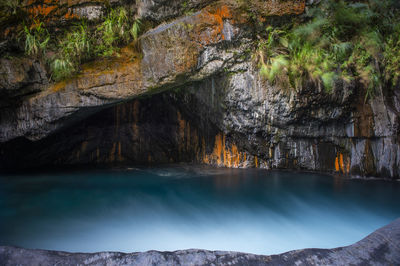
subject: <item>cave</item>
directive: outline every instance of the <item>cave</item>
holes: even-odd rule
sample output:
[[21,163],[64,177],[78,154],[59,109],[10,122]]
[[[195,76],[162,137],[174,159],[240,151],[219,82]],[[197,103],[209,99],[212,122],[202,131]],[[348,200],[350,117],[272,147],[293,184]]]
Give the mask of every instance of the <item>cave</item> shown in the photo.
[[33,0],[0,1],[0,265],[222,265],[400,265],[400,209],[398,203],[400,199],[400,7],[396,0],[375,1],[293,0],[173,0],[75,1]]

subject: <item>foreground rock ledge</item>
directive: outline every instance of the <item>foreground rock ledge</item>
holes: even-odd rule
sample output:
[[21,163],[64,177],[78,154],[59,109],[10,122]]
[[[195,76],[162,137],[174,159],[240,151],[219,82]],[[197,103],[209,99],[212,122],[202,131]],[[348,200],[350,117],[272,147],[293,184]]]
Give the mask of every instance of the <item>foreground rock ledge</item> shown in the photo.
[[360,241],[350,246],[331,249],[307,249],[292,251],[278,255],[266,256],[234,252],[198,250],[193,249],[171,252],[166,252],[150,251],[142,253],[130,253],[130,254],[115,252],[87,253],[71,253],[54,251],[38,250],[31,250],[13,247],[0,247],[0,262],[4,265],[124,265],[400,265],[400,218],[390,224],[376,231]]

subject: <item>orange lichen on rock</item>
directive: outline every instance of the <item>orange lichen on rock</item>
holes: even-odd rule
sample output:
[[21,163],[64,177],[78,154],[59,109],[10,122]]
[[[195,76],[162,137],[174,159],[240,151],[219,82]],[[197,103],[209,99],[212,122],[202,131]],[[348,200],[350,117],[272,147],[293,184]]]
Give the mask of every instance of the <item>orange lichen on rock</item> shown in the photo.
[[70,9],[68,11],[64,16],[65,19],[71,19],[78,18],[78,16],[72,13],[74,12]]
[[[66,19],[71,19],[78,18],[78,16],[74,14],[70,7],[77,5],[82,4],[83,1],[70,1],[48,0],[28,0],[23,3],[23,7],[31,18],[40,18],[46,21],[53,20],[55,21],[62,17]],[[92,2],[88,0],[83,2]]]
[[225,40],[225,37],[223,33],[225,19],[231,19],[232,17],[231,11],[227,5],[223,5],[221,6],[205,8],[196,16],[195,20],[195,24],[193,32],[193,38],[203,45],[207,45],[213,43],[215,43],[221,40]]
[[28,0],[24,7],[28,14],[33,18],[39,17],[46,18],[54,14],[58,9],[58,1],[46,0],[39,1],[31,0],[29,2]]
[[220,7],[217,7],[214,13],[209,13],[206,11],[209,15],[210,16],[212,16],[216,22],[216,33],[220,35],[223,41],[224,39],[225,41],[225,35],[224,37],[223,30],[224,26],[223,21],[225,19],[231,18],[231,13],[228,7],[229,6],[224,5]]

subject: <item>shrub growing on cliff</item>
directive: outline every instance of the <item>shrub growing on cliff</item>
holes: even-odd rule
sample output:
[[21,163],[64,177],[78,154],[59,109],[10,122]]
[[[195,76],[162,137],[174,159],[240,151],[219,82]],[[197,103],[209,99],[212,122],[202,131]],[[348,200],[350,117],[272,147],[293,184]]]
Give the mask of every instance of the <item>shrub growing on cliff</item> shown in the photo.
[[15,15],[20,7],[21,7],[21,0],[0,0],[0,8],[1,12],[0,13],[2,16],[1,20],[0,21],[4,19],[6,17],[11,15]]
[[76,70],[74,63],[72,63],[69,59],[60,57],[62,58],[56,58],[52,61],[50,66],[51,68],[52,74],[52,78],[57,81],[64,79],[71,76]]
[[117,9],[111,9],[111,10],[103,23],[97,28],[97,32],[100,37],[101,35],[101,40],[100,44],[96,48],[96,54],[104,56],[110,56],[118,52],[118,45],[129,40],[130,35],[129,22],[127,12],[124,8],[119,8]]
[[129,19],[128,12],[123,8],[121,7],[117,9],[111,9],[109,13],[103,23],[97,27],[96,34],[98,41],[96,45],[95,54],[101,56],[107,56],[118,55],[119,47],[120,46],[127,43],[132,40],[137,41],[140,33],[141,27],[141,23],[140,19],[134,19],[133,21]]
[[81,22],[81,23],[73,27],[71,32],[66,33],[63,39],[59,43],[58,47],[59,47],[57,56],[54,59],[51,64],[52,75],[54,80],[60,80],[70,76],[79,69],[79,65],[85,60],[89,60],[92,56],[92,41],[90,35],[89,37],[88,28],[85,22]]
[[[386,72],[392,74],[385,74],[393,79],[398,79],[398,70],[396,61],[388,58],[395,58],[398,42],[392,37],[393,31],[393,22],[397,19],[396,15],[397,11],[392,6],[389,0],[383,1],[370,0],[368,4],[326,0],[321,3],[318,9],[311,10],[309,14],[313,18],[308,22],[288,30],[277,30],[267,29],[267,37],[259,46],[260,70],[262,75],[267,78],[273,83],[280,83],[284,86],[288,85],[295,89],[301,87],[305,81],[311,81],[318,85],[324,86],[327,91],[331,91],[337,79],[348,81],[355,80],[361,83],[366,89],[366,97],[373,95],[375,87],[379,85],[382,81],[380,73],[385,69],[385,65],[380,64],[382,55],[385,54],[386,61]],[[387,7],[382,10],[382,5]]]
[[132,37],[134,41],[137,41],[138,38],[140,33],[141,23],[140,19],[135,19],[129,32]]
[[44,28],[44,24],[43,22],[35,21],[35,24],[31,26],[31,29],[24,25],[24,30],[23,32],[25,40],[25,53],[28,55],[39,55],[39,53],[44,53],[47,47],[50,37],[49,32]]
[[390,82],[394,86],[400,83],[400,23],[395,26],[395,34],[389,36],[385,44],[384,49],[384,63],[386,68],[385,75],[386,80]]
[[71,58],[73,58],[79,63],[83,60],[90,58],[92,55],[92,41],[90,35],[89,37],[88,28],[85,22],[81,22],[80,24],[76,25],[70,33],[67,33],[66,37],[61,41],[60,46],[62,48],[63,54]]
[[72,27],[59,42],[57,55],[52,60],[50,64],[53,79],[58,81],[69,77],[78,71],[81,63],[93,59],[97,56],[108,56],[118,55],[119,47],[127,43],[132,40],[137,40],[139,36],[141,23],[139,19],[134,20],[132,25],[129,20],[127,11],[122,7],[117,9],[111,9],[105,20],[96,28],[95,32],[91,32],[87,25],[84,21],[79,24]]
[[11,17],[17,15],[18,12],[21,6],[21,1],[19,0],[0,0],[0,23],[2,23],[6,21]]

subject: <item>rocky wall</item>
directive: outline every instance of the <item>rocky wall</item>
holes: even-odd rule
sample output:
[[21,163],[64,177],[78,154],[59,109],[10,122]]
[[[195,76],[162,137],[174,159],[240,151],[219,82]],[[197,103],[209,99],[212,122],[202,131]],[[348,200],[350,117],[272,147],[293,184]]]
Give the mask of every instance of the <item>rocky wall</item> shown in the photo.
[[[19,59],[1,58],[0,92],[3,97],[0,103],[0,168],[12,168],[21,164],[28,167],[46,165],[105,164],[139,164],[191,162],[230,167],[253,167],[312,170],[352,175],[398,178],[400,166],[399,130],[400,92],[398,87],[383,86],[375,89],[375,96],[366,100],[364,88],[355,82],[337,82],[331,95],[311,82],[296,90],[271,85],[259,76],[257,64],[253,58],[256,35],[248,12],[235,1],[175,1],[167,8],[164,1],[123,2],[136,6],[139,15],[155,21],[171,20],[148,31],[140,38],[140,54],[130,46],[123,48],[120,57],[99,60],[83,65],[81,74],[62,82],[52,83],[47,79],[46,70],[40,61],[27,58]],[[305,1],[265,1],[264,18],[277,21],[281,15],[295,15],[304,12]],[[82,1],[53,2],[41,1],[45,8],[56,2],[62,6],[90,6]],[[26,5],[36,6],[37,0]]]

